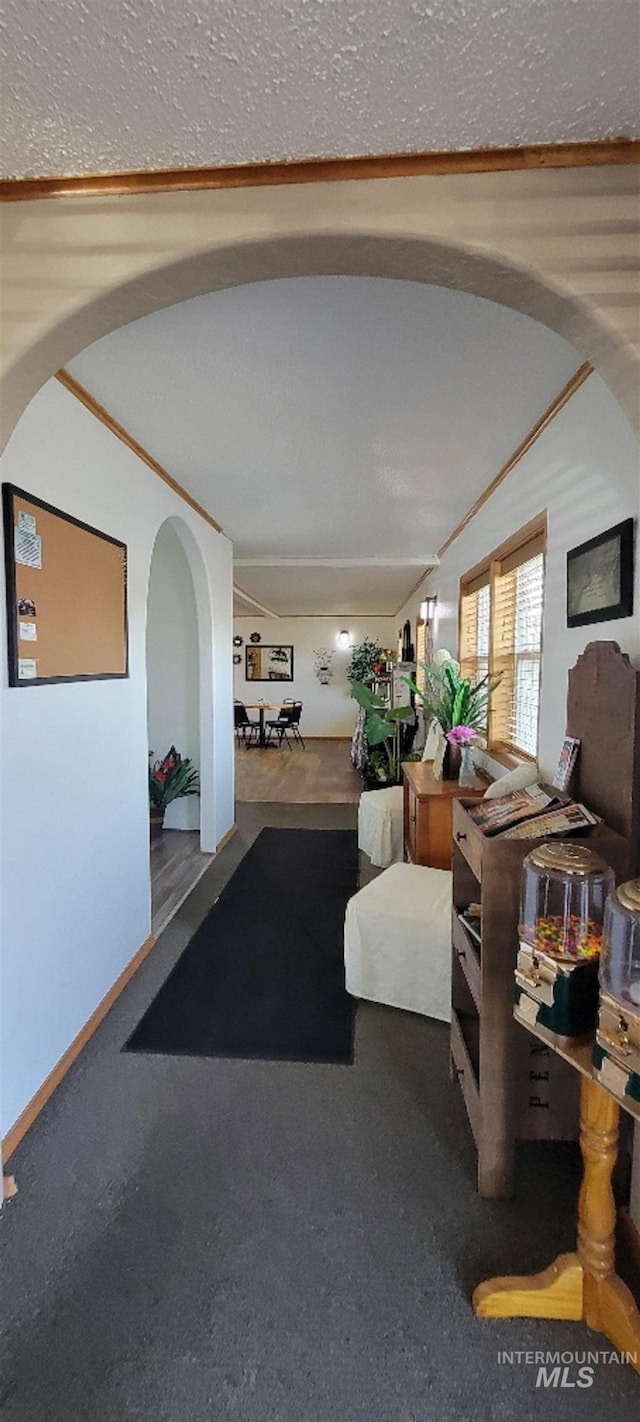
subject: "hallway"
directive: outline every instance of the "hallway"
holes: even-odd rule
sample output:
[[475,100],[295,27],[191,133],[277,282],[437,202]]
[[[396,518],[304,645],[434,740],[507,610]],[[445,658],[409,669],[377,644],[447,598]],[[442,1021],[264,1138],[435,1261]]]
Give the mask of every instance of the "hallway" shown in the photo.
[[307,738],[305,751],[296,746],[290,753],[285,745],[280,749],[237,748],[235,760],[236,770],[236,798],[238,802],[269,803],[318,803],[357,804],[362,790],[362,777],[351,767],[350,756],[351,743],[349,739]]
[[[3,1339],[0,1410],[4,1422],[214,1422],[231,1417],[244,1422],[482,1422],[585,1417],[582,1395],[536,1393],[534,1368],[499,1366],[498,1349],[582,1349],[602,1342],[575,1324],[477,1322],[470,1309],[469,1294],[478,1279],[513,1266],[535,1269],[569,1246],[579,1170],[571,1147],[522,1148],[515,1202],[483,1202],[475,1193],[474,1156],[460,1099],[448,1080],[448,1031],[442,1024],[363,1003],[358,1012],[355,1064],[351,1068],[131,1055],[119,1049],[262,824],[347,828],[356,822],[352,806],[238,805],[238,833],[200,881],[12,1159],[21,1193],[1,1215]],[[631,1413],[638,1383],[630,1368],[597,1368],[588,1413],[607,1421]]]

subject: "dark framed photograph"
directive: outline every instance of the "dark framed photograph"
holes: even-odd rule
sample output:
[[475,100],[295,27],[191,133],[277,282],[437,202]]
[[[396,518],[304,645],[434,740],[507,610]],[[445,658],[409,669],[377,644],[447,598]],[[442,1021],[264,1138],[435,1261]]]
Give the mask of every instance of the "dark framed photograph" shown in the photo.
[[631,616],[633,607],[634,520],[629,518],[571,550],[567,554],[567,627],[573,627]]
[[252,645],[245,648],[245,677],[247,681],[293,681],[293,645]]

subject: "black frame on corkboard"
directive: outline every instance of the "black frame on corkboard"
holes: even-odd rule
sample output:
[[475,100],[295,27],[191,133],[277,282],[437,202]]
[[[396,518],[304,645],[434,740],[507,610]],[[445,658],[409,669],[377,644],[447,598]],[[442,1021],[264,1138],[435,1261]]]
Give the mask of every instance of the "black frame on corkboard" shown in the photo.
[[[2,488],[2,502],[5,560],[8,670],[8,681],[11,688],[82,681],[125,679],[129,674],[127,548],[126,544],[13,484],[3,483]],[[68,672],[57,674],[20,676],[21,642],[19,635],[19,622],[23,618],[35,619],[37,631],[34,641],[25,642],[24,647],[38,647],[38,618],[42,612],[42,604],[38,607],[39,593],[33,598],[18,595],[18,567],[31,566],[37,574],[51,551],[42,546],[42,564],[26,564],[15,559],[15,539],[17,504],[20,500],[47,515],[121,551],[116,570],[118,582],[114,585],[118,601],[115,616],[121,621],[121,669],[114,669]],[[100,612],[100,621],[104,621],[104,607],[91,606],[91,597],[84,599],[79,588],[70,608],[68,596],[65,602],[63,614],[70,619],[65,627],[65,647],[73,643],[74,633],[90,634],[92,617],[97,627],[96,610]],[[47,597],[55,596],[55,588],[48,590]],[[68,575],[69,570],[66,566],[63,571]]]
[[567,552],[566,584],[567,626],[574,627],[631,616],[633,612],[634,518],[629,518]]

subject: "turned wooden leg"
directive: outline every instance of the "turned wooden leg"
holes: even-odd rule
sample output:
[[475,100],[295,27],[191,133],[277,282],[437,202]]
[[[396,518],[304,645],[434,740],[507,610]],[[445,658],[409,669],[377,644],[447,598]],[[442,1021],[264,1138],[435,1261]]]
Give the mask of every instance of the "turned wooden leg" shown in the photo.
[[584,1170],[579,1199],[578,1220],[578,1255],[584,1271],[584,1292],[583,1315],[588,1326],[604,1333],[619,1350],[638,1354],[638,1371],[640,1371],[640,1317],[630,1292],[615,1273],[615,1242],[616,1210],[611,1180],[617,1154],[620,1107],[594,1080],[584,1078],[581,1085],[581,1128],[580,1139]]
[[560,1255],[550,1267],[538,1275],[497,1277],[480,1284],[473,1294],[473,1309],[482,1317],[534,1317],[582,1319],[592,1328],[604,1333],[617,1350],[628,1355],[629,1362],[640,1372],[640,1314],[628,1289],[615,1273],[615,1236],[616,1212],[611,1180],[618,1144],[619,1106],[594,1080],[584,1077],[581,1086],[581,1146],[584,1168],[578,1208],[577,1253]]

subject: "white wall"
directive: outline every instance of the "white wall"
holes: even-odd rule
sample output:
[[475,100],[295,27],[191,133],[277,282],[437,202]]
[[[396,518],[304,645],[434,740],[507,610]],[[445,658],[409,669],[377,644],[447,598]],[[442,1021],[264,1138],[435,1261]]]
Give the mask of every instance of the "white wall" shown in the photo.
[[[350,631],[352,645],[361,643],[367,635],[371,640],[377,639],[384,648],[396,648],[397,630],[402,624],[394,617],[352,617],[339,622],[335,617],[299,617],[289,618],[239,617],[234,620],[234,633],[243,637],[243,647],[232,649],[241,655],[241,665],[234,667],[234,697],[246,702],[284,698],[294,698],[303,701],[301,728],[304,737],[350,737],[355,723],[356,706],[351,697],[346,672],[352,653],[337,648],[337,636],[342,629]],[[245,681],[245,647],[252,632],[259,632],[264,645],[277,644],[294,645],[294,682],[277,684],[250,682]],[[331,648],[335,653],[331,663],[333,675],[328,686],[321,685],[314,673],[315,648]]]
[[408,615],[414,623],[425,590],[438,595],[433,645],[455,652],[457,645],[458,590],[460,577],[543,509],[548,510],[548,527],[541,688],[539,762],[544,776],[551,777],[564,734],[568,670],[590,640],[614,639],[635,663],[640,663],[640,558],[636,551],[635,616],[573,629],[565,627],[566,551],[627,517],[639,517],[640,485],[637,442],[614,397],[598,376],[592,374],[446,552],[438,569],[434,570],[401,613],[398,624]]
[[2,948],[0,990],[2,1095],[0,1129],[5,1134],[150,932],[145,633],[148,576],[154,541],[159,528],[169,517],[189,553],[201,622],[210,629],[200,642],[201,673],[210,693],[201,721],[201,758],[207,781],[208,807],[203,793],[203,847],[214,847],[234,821],[230,656],[231,618],[231,545],[165,485],[54,380],[39,392],[18,424],[2,461],[2,477],[123,541],[128,545],[130,676],[123,680],[7,688],[5,617],[1,618],[2,655]]
[[[172,744],[199,769],[200,765],[198,647],[197,612],[192,578],[187,558],[177,535],[170,524],[164,524],[158,533],[153,552],[149,582],[146,640],[148,743],[154,758],[161,759]],[[166,808],[165,826],[170,829],[198,829],[200,822],[200,797],[196,795],[177,799]]]

